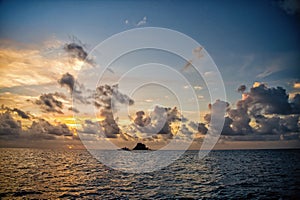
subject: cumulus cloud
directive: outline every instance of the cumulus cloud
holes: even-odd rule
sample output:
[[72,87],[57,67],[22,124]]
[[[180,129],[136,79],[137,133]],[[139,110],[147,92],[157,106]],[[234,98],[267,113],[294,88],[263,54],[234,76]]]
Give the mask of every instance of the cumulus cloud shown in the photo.
[[[255,83],[249,92],[245,93],[246,87],[240,86],[238,90],[247,95],[246,97],[238,101],[235,108],[230,107],[229,103],[221,101],[216,101],[213,105],[209,105],[211,112],[215,112],[212,108],[216,105],[221,105],[226,106],[226,112],[224,116],[224,126],[222,131],[222,135],[227,136],[242,136],[252,135],[251,137],[242,137],[245,138],[257,138],[253,135],[278,135],[275,137],[280,139],[279,134],[283,139],[285,135],[293,133],[299,133],[299,127],[300,95],[296,95],[290,102],[288,99],[288,95],[284,89],[280,87],[272,88],[267,87],[265,84]],[[204,118],[209,125],[210,123],[211,113],[204,116]],[[285,138],[291,138],[290,136]]]
[[19,137],[20,133],[22,132],[21,123],[20,121],[17,121],[14,119],[9,111],[7,111],[3,113],[0,113],[0,138],[3,139],[10,139]]
[[52,136],[73,136],[73,134],[69,129],[66,124],[62,124],[54,125],[50,124],[49,122],[44,119],[40,119],[37,121],[33,121],[32,125],[29,128],[26,132],[27,132],[27,137],[35,139],[41,139],[39,138],[48,139],[54,139],[56,138]]
[[[0,138],[3,139],[44,139],[48,140],[57,139],[57,136],[73,136],[73,134],[70,130],[67,125],[62,123],[58,123],[57,125],[53,125],[44,119],[38,118],[39,119],[33,121],[31,125],[26,129],[24,129],[23,130],[21,121],[17,121],[12,114],[17,111],[14,111],[14,109],[9,109],[3,113],[0,113]],[[24,113],[26,113],[25,112],[19,109],[18,110],[20,111]],[[28,120],[30,120],[27,118],[23,118]]]
[[201,134],[205,135],[206,134],[208,130],[205,123],[197,123],[193,121],[190,121],[188,125],[195,131],[196,131]]
[[134,119],[134,123],[137,125],[142,127],[147,126],[150,124],[151,120],[152,119],[148,116],[149,117],[145,117],[145,112],[143,111],[140,111],[136,112],[136,118]]
[[106,136],[108,138],[115,138],[122,132],[113,116],[113,114],[118,108],[118,104],[129,105],[135,104],[134,103],[134,102],[131,98],[124,94],[119,91],[118,86],[118,85],[104,85],[96,87],[96,90],[93,95],[94,102],[95,108],[99,109],[99,113],[104,119],[99,122],[100,126],[101,127],[103,132]]
[[62,110],[63,108],[63,103],[56,98],[62,96],[58,93],[49,93],[47,94],[43,94],[39,96],[39,100],[38,98],[34,103],[37,105],[39,105],[43,112],[51,112],[56,113],[63,114]]
[[103,85],[97,87],[95,92],[93,96],[95,101],[95,106],[102,109],[116,109],[116,103],[126,104],[131,105],[135,104],[134,103],[133,99],[122,93],[118,90],[118,85],[111,85],[113,86],[107,85]]
[[100,121],[100,127],[102,128],[103,132],[107,138],[116,138],[119,136],[117,135],[121,133],[121,130],[118,125],[116,121],[113,116],[112,112],[105,112],[105,114],[102,110],[102,115],[105,117],[104,120]]
[[[285,115],[292,114],[299,114],[299,112],[297,112],[297,104],[294,104],[294,109],[293,107],[289,101],[288,97],[289,97],[287,93],[286,94],[286,90],[281,87],[271,88],[267,87],[265,84],[261,84],[257,85],[257,83],[254,88],[253,86],[247,94],[247,98],[245,100],[241,101],[238,102],[238,105],[243,107],[245,108],[249,108],[250,111],[252,116],[263,114],[281,114]],[[296,95],[295,98],[297,98]]]
[[[146,137],[154,139],[171,139],[175,135],[179,128],[175,124],[182,121],[182,117],[180,113],[176,107],[172,108],[164,107],[156,105],[148,115],[143,111],[136,112],[136,116],[133,118],[133,122],[127,131],[135,136],[140,136],[144,138]],[[183,128],[183,131],[188,130]]]
[[3,105],[1,106],[1,110],[10,112],[14,112],[18,114],[21,118],[26,119],[30,119],[31,117],[30,118],[30,113],[28,112],[24,112],[24,111],[17,108],[10,108]]

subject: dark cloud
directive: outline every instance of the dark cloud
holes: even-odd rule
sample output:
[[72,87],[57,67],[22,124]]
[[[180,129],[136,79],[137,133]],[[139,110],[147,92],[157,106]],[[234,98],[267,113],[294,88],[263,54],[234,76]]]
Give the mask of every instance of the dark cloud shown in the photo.
[[[215,124],[220,123],[223,121],[224,121],[223,128],[221,134],[224,135],[236,135],[236,134],[231,127],[231,125],[233,122],[233,121],[230,117],[226,116],[227,117],[223,117],[225,118],[221,120],[221,117],[216,118],[214,122]],[[209,124],[210,127],[215,126],[217,125],[212,124],[211,119],[211,114],[206,114],[204,117],[205,121]]]
[[84,92],[86,92],[84,86],[76,81],[74,76],[73,75],[69,73],[66,73],[62,75],[62,76],[58,81],[58,82],[62,87],[64,86],[68,88],[71,94],[74,101],[79,102],[83,104],[90,104],[89,100],[87,99],[91,98],[90,95],[86,96],[83,95]]
[[243,93],[245,92],[246,88],[246,86],[244,85],[242,85],[238,87],[237,91]]
[[[172,108],[163,107],[159,106],[155,106],[154,110],[147,115],[146,115],[144,111],[138,111],[133,119],[134,123],[131,125],[130,130],[131,133],[135,133],[139,132],[147,137],[151,137],[155,139],[158,138],[157,135],[164,135],[163,138],[168,139],[172,138],[175,133],[175,131],[173,127],[172,129],[172,124],[177,122],[181,122],[182,120],[181,115],[177,108],[176,107]],[[188,130],[183,128],[183,131]]]
[[34,102],[37,105],[39,105],[43,112],[52,112],[62,114],[64,113],[61,111],[63,107],[63,103],[56,98],[58,93],[47,93],[49,94],[44,94],[40,95],[39,99]]
[[234,133],[243,134],[248,134],[252,132],[252,128],[249,124],[251,120],[250,116],[248,114],[248,110],[242,107],[237,106],[237,108],[235,109],[229,109],[228,111],[228,115],[232,120],[231,124],[230,125],[231,128]]
[[195,131],[196,131],[201,134],[203,134],[203,135],[207,133],[208,129],[206,128],[206,124],[204,123],[196,123],[192,121],[190,121],[188,125]]
[[14,108],[12,109],[3,105],[1,106],[1,110],[10,112],[14,112],[18,114],[21,118],[26,119],[30,119],[30,114],[28,111],[27,113],[17,108]]
[[106,109],[114,109],[116,105],[114,104],[117,103],[132,105],[134,104],[134,102],[131,98],[126,95],[122,93],[118,90],[118,85],[111,85],[113,86],[108,85],[104,85],[102,86],[98,86],[96,89],[94,96],[95,102],[95,106],[100,107],[98,108],[102,107]]
[[190,137],[188,138],[192,139],[193,133],[193,131],[192,131],[188,128],[186,124],[182,124],[181,128],[180,126],[180,132],[186,137]]
[[74,89],[75,84],[75,80],[74,76],[68,73],[64,74],[63,74],[61,78],[58,81],[61,86],[65,86],[69,89],[72,94]]
[[[55,125],[50,124],[49,122],[44,119],[40,119],[33,121],[31,125],[27,129],[23,129],[22,126],[21,121],[17,121],[13,118],[12,113],[15,112],[14,109],[9,109],[5,112],[0,114],[0,138],[3,139],[33,139],[35,140],[40,139],[44,139],[48,140],[57,139],[57,136],[73,136],[73,134],[69,129],[67,125],[62,123]],[[25,119],[29,120],[29,118],[22,118]]]
[[293,115],[289,116],[285,116],[281,117],[277,116],[268,117],[262,116],[257,117],[256,120],[257,125],[255,129],[256,134],[257,133],[264,134],[283,134],[291,132],[299,132],[300,130],[298,124],[299,119],[299,115]]
[[156,106],[153,112],[151,119],[157,124],[156,127],[160,127],[162,123],[163,124],[162,128],[156,133],[159,134],[164,134],[169,135],[170,138],[172,138],[174,133],[172,129],[172,123],[181,121],[181,116],[177,108],[177,107],[172,108],[168,108],[164,107]]
[[248,95],[247,100],[246,98],[245,102],[250,110],[251,109],[253,115],[262,114],[290,114],[292,110],[291,111],[291,106],[288,100],[288,96],[286,92],[286,90],[281,87],[273,88],[268,88],[265,84],[261,84],[257,87],[252,87],[247,95]]
[[265,84],[259,84],[258,86],[252,87],[248,93],[244,93],[244,99],[237,102],[237,107],[242,108],[247,110],[251,116],[255,116],[267,114],[277,114],[284,115],[295,114],[299,114],[299,104],[297,104],[297,97],[295,96],[294,102],[290,103],[288,97],[290,96],[286,92],[286,90],[281,87],[271,88],[267,87]]
[[71,57],[71,58],[81,60],[79,61],[84,61],[90,64],[92,64],[95,62],[92,59],[88,58],[88,54],[83,46],[79,44],[75,43],[68,43],[70,44],[65,44],[64,49]]
[[101,86],[98,86],[93,96],[94,100],[94,104],[99,110],[100,115],[105,119],[99,122],[99,124],[107,138],[115,138],[122,132],[113,116],[113,114],[116,110],[117,108],[117,104],[121,104],[130,105],[134,104],[134,101],[129,97],[118,90],[118,85],[105,85]]
[[62,124],[54,125],[51,124],[47,121],[43,119],[39,119],[38,121],[34,121],[27,131],[26,131],[29,138],[36,139],[41,139],[39,138],[48,139],[55,139],[54,135],[55,136],[73,136],[73,134],[69,129],[66,124]]
[[134,123],[137,125],[142,127],[147,126],[150,124],[151,120],[151,118],[149,117],[145,117],[145,112],[143,111],[139,111],[137,112],[136,113],[136,118],[134,119]]
[[103,113],[105,117],[104,120],[100,121],[100,125],[104,133],[107,138],[116,138],[119,136],[117,135],[121,133],[121,130],[118,125],[113,116],[112,112],[105,112],[107,113],[102,112],[102,115]]
[[300,112],[300,94],[296,94],[292,100],[291,99],[291,103],[292,113],[299,114]]
[[84,128],[80,131],[79,131],[80,133],[89,134],[97,134],[101,133],[98,131],[100,130],[99,128],[99,124],[98,122],[94,122],[90,120],[85,120],[83,124],[82,123],[82,128]]
[[22,132],[21,123],[20,121],[17,121],[14,119],[9,111],[7,111],[3,113],[0,113],[0,138],[3,139],[11,139],[19,137],[20,133]]
[[11,111],[17,112],[18,115],[24,119],[30,119],[30,116],[23,111],[19,109],[15,108]]
[[[245,136],[244,139],[249,138],[261,138],[261,135],[277,135],[272,138],[280,138],[279,135],[283,137],[287,134],[298,132],[300,131],[299,126],[299,111],[300,95],[296,95],[289,103],[288,95],[284,89],[280,87],[272,88],[267,87],[265,84],[256,84],[255,87],[252,87],[249,92],[245,93],[246,87],[240,87],[239,91],[243,92],[243,99],[239,100],[236,105],[236,108],[231,108],[228,102],[216,101],[213,105],[209,105],[211,112],[210,114],[205,115],[204,120],[210,125],[212,112],[221,112],[216,109],[212,109],[216,106],[218,107],[221,105],[226,108],[226,112],[224,116],[224,126],[222,131],[222,135],[227,136]],[[251,127],[250,125],[251,119],[254,123]],[[290,136],[285,138],[291,138]]]

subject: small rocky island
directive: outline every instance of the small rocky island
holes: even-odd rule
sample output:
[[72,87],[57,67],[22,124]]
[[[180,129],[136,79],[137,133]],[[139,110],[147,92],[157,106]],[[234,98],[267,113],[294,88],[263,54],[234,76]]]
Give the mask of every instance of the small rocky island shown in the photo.
[[137,145],[132,149],[135,150],[150,150],[145,144],[141,143],[137,143]]
[[[136,146],[131,150],[152,150],[145,145],[146,144],[141,143],[137,143]],[[129,148],[125,147],[124,147],[119,150],[130,151],[131,151]]]

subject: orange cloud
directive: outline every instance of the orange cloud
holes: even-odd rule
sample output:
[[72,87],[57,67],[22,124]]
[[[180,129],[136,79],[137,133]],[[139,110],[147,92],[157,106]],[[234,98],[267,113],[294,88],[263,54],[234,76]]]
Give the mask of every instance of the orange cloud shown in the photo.
[[11,43],[7,44],[7,41],[5,47],[0,47],[0,87],[11,87],[15,86],[36,85],[51,83],[55,83],[62,74],[68,72],[76,75],[78,70],[80,70],[83,63],[82,61],[72,59],[59,47],[49,48],[49,44],[46,43],[38,47],[19,45],[15,43]]
[[295,89],[300,89],[300,83],[299,82],[295,82],[293,86]]

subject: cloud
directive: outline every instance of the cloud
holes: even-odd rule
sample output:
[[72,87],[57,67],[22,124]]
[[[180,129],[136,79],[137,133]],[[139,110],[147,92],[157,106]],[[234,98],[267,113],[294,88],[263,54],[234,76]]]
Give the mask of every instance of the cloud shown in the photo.
[[203,47],[199,46],[200,47],[195,47],[197,48],[193,49],[192,53],[193,55],[193,59],[188,60],[185,65],[181,70],[182,71],[186,71],[190,69],[193,65],[193,61],[194,63],[195,59],[199,59],[203,57],[204,55],[202,53]]
[[96,87],[96,90],[93,95],[94,103],[94,104],[99,111],[100,115],[104,118],[103,120],[99,122],[100,126],[102,129],[107,138],[117,138],[121,131],[116,121],[113,116],[113,114],[118,108],[118,104],[132,105],[135,103],[134,102],[131,98],[124,94],[119,91],[118,86],[118,85],[104,85]]
[[63,114],[62,110],[63,108],[63,103],[56,98],[62,96],[58,93],[49,93],[47,94],[43,94],[38,97],[40,98],[33,102],[37,105],[39,105],[43,112],[52,112],[56,113]]
[[58,83],[63,87],[67,87],[69,89],[70,93],[72,96],[74,101],[79,102],[83,104],[88,104],[92,103],[88,100],[91,98],[90,94],[87,94],[87,96],[85,96],[82,94],[88,92],[86,91],[84,86],[76,81],[74,76],[71,74],[67,72],[68,73],[63,74],[59,80],[58,79]]
[[75,80],[74,76],[68,73],[64,73],[66,74],[63,74],[61,78],[58,81],[58,82],[61,86],[65,86],[69,89],[72,94],[74,89],[75,84]]
[[300,94],[296,94],[292,100],[291,101],[291,108],[293,113],[299,114],[300,112]]
[[111,85],[113,86],[108,85],[104,85],[102,86],[98,86],[93,96],[95,100],[95,103],[96,107],[100,108],[111,109],[115,109],[116,107],[116,103],[126,104],[131,105],[135,104],[134,103],[133,99],[122,93],[118,90],[118,85]]
[[19,109],[15,108],[11,111],[17,112],[19,116],[23,118],[24,119],[28,119],[31,117],[23,111]]
[[[54,84],[59,76],[67,71],[71,72],[75,72],[78,67],[79,63],[70,63],[69,55],[64,53],[64,51],[61,46],[63,42],[57,41],[52,40],[47,42],[52,44],[51,48],[46,44],[37,46],[31,45],[26,45],[14,42],[5,43],[1,39],[1,43],[6,45],[0,45],[0,56],[1,60],[0,67],[0,87],[28,86],[38,86],[44,84]],[[59,43],[59,45],[53,45],[53,43]]]
[[243,93],[245,92],[246,88],[246,86],[244,85],[242,85],[238,87],[237,91]]
[[291,115],[289,116],[284,116],[278,117],[280,116],[275,116],[269,117],[261,116],[257,118],[256,119],[257,126],[255,130],[257,131],[255,132],[266,134],[280,134],[284,135],[287,133],[295,132],[299,132],[300,131],[298,123],[299,119],[299,115]]
[[98,134],[100,133],[99,124],[98,122],[94,122],[90,120],[85,120],[83,124],[82,125],[82,130],[79,130],[80,133],[89,134]]
[[198,90],[202,90],[204,88],[201,86],[197,85],[193,87],[195,88],[193,89]]
[[300,2],[297,0],[282,0],[278,1],[278,3],[279,7],[283,9],[288,15],[292,15],[297,14],[300,12]]
[[271,66],[266,68],[266,70],[256,76],[258,78],[265,78],[273,74],[282,70],[284,70],[278,65],[273,65]]
[[229,125],[232,131],[231,132],[231,133],[242,134],[247,134],[252,133],[252,128],[249,124],[251,120],[250,116],[248,114],[248,110],[245,108],[241,106],[237,106],[237,108],[235,109],[229,109],[228,112],[228,116],[230,117],[231,121],[230,125]]
[[203,123],[196,123],[192,121],[190,121],[188,125],[195,131],[196,131],[201,134],[205,135],[206,134],[208,130],[205,124]]
[[201,46],[197,47],[194,49],[193,50],[193,54],[196,58],[200,58],[204,56],[203,55],[202,53],[203,47],[199,47]]
[[[73,136],[73,134],[70,130],[67,125],[62,123],[58,123],[57,125],[53,125],[51,124],[47,121],[45,119],[39,118],[38,119],[33,121],[31,125],[26,129],[24,129],[23,130],[21,121],[16,121],[13,116],[14,109],[9,108],[4,113],[0,113],[0,138],[3,139],[16,139],[14,140],[28,139],[32,140],[32,139],[36,140],[41,139],[51,140],[58,139],[59,136],[69,136],[69,137]],[[23,113],[25,113],[24,111],[17,109]],[[24,119],[29,120],[28,118],[24,118]]]
[[[182,121],[182,117],[180,113],[176,107],[172,108],[163,107],[157,105],[148,115],[143,111],[136,112],[136,116],[133,118],[133,122],[128,129],[128,133],[132,133],[136,138],[137,136],[145,138],[160,139],[171,139],[175,135],[179,127],[175,124]],[[185,130],[187,129],[182,129]]]
[[[286,135],[300,131],[299,123],[300,111],[300,94],[296,95],[291,101],[288,101],[288,95],[284,89],[280,87],[272,88],[267,87],[265,84],[259,83],[255,83],[249,92],[245,93],[246,87],[240,86],[240,91],[244,91],[243,97],[246,93],[247,97],[240,100],[236,103],[236,108],[230,107],[229,103],[221,101],[216,101],[213,105],[209,105],[211,112],[217,112],[212,107],[221,105],[226,106],[226,112],[224,116],[224,126],[222,131],[222,135],[227,136],[250,136],[243,139],[249,138],[250,139],[256,138],[256,135],[277,135],[279,140],[281,134],[283,139],[285,135]],[[209,125],[210,123],[211,113],[204,116],[204,118]],[[293,138],[288,136],[285,138]]]
[[293,108],[288,100],[288,95],[286,92],[286,90],[281,87],[271,88],[268,87],[264,84],[257,85],[257,83],[254,88],[253,86],[247,94],[247,98],[243,101],[237,102],[241,106],[248,107],[250,110],[252,115],[269,114],[286,114],[299,113],[295,109],[291,109]]
[[0,113],[0,138],[3,139],[9,139],[18,138],[20,134],[22,131],[21,121],[17,121],[14,119],[9,111],[7,111],[3,113]]
[[135,25],[138,26],[142,26],[146,24],[147,22],[147,18],[145,15],[142,20],[141,20]]
[[116,138],[119,136],[117,135],[121,133],[121,130],[118,125],[113,116],[112,112],[104,112],[102,111],[101,115],[105,117],[104,120],[100,121],[100,126],[102,129],[104,133],[107,138]]
[[1,106],[1,110],[11,112],[11,113],[16,112],[21,118],[25,119],[29,119],[31,118],[29,113],[27,111],[27,113],[17,108],[14,108],[12,109],[3,105]]
[[134,123],[139,126],[143,127],[148,126],[151,122],[151,118],[149,117],[145,117],[145,112],[143,111],[140,111],[136,112],[136,118],[134,119]]
[[299,82],[295,82],[293,86],[294,89],[300,89],[300,83]]
[[[89,58],[88,55],[88,54],[83,46],[77,43],[73,42],[74,43],[69,43],[65,44],[63,49],[67,52],[69,56],[71,56],[72,59],[78,59],[78,60],[83,62],[83,61],[88,63],[93,66],[94,64],[94,63],[93,59]],[[82,62],[81,64],[83,64]]]
[[49,122],[44,119],[39,119],[38,121],[34,121],[31,126],[30,126],[26,132],[27,132],[27,137],[37,139],[43,138],[44,139],[54,139],[56,138],[52,136],[73,136],[73,134],[69,129],[66,124],[62,124],[54,125],[50,124]]

